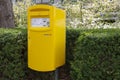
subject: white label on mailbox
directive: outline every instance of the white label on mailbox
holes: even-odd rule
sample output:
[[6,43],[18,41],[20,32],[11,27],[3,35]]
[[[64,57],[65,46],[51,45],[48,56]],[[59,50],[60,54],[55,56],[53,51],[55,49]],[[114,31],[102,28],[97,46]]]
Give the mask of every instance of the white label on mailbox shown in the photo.
[[31,22],[32,27],[49,27],[50,21],[50,19],[48,18],[33,18],[32,17]]

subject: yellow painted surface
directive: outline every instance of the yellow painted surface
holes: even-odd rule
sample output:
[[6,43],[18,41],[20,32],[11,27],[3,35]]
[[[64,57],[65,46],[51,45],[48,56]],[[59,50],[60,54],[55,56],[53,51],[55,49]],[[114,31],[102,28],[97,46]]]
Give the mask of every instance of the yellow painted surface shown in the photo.
[[[42,4],[40,5],[31,6],[28,10],[28,67],[34,70],[39,71],[52,71],[61,66],[65,64],[65,48],[66,34],[65,21],[66,23],[65,17],[66,19],[65,11],[61,9],[54,7],[55,6],[43,5]],[[35,27],[35,26],[33,27],[30,20],[34,18],[48,18],[50,19],[50,23],[48,27],[44,26],[45,27],[38,27],[40,26]]]

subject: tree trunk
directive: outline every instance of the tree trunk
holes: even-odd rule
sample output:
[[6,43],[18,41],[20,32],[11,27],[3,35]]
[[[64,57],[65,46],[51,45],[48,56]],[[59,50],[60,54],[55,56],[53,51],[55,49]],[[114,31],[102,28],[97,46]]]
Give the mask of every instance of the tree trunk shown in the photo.
[[10,0],[0,0],[0,27],[11,28],[11,27],[15,27],[14,20],[13,10],[12,5],[12,1]]

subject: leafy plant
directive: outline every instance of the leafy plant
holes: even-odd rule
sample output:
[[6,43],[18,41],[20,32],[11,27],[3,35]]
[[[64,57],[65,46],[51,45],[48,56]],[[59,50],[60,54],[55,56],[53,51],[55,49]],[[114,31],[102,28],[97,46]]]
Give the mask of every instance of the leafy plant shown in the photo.
[[102,29],[98,30],[90,30],[83,32],[83,34],[79,36],[78,40],[76,41],[76,45],[74,53],[74,59],[71,64],[72,64],[72,68],[71,73],[72,80],[118,80],[120,79],[119,74],[120,76],[120,46],[119,48],[120,40],[120,30],[114,29],[107,29],[105,30]]

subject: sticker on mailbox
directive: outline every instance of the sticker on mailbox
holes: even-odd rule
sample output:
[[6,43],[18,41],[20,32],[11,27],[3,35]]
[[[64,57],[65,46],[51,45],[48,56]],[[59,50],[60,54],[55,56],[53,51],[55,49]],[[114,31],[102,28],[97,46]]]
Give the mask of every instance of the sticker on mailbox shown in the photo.
[[33,18],[32,17],[31,22],[32,27],[49,27],[50,21],[50,19],[48,18]]

